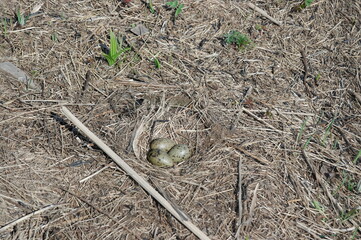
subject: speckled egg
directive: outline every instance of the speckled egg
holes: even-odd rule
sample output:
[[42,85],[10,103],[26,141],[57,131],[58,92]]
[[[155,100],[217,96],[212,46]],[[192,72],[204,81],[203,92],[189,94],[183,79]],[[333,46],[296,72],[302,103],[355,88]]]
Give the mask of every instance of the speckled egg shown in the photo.
[[166,151],[164,151],[157,149],[152,149],[148,152],[147,157],[148,161],[154,165],[162,167],[169,167],[173,166],[173,162],[171,157],[170,157]]
[[166,152],[167,152],[176,144],[173,140],[165,138],[159,138],[152,140],[150,143],[150,149],[155,149],[162,150]]
[[174,145],[169,151],[168,154],[174,163],[175,163],[181,162],[186,160],[191,157],[191,152],[189,148],[186,144],[176,144],[178,145]]

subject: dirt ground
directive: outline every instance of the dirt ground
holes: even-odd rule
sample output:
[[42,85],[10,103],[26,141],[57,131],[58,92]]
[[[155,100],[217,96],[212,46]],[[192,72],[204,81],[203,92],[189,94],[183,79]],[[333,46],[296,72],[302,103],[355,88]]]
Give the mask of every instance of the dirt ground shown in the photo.
[[[193,223],[212,239],[361,239],[361,160],[357,158],[361,150],[361,2],[352,0],[315,0],[309,7],[299,8],[303,1],[254,1],[209,0],[179,1],[185,6],[174,20],[175,10],[166,7],[166,1],[153,1],[155,13],[150,12],[148,1],[134,0],[127,4],[114,0],[95,1],[1,0],[0,5],[1,30],[0,37],[0,62],[11,62],[28,74],[37,87],[30,88],[7,73],[0,73],[0,239],[198,239],[195,235],[175,219],[107,156],[78,131],[61,112],[61,105],[65,106],[137,172],[182,209]],[[189,160],[170,168],[160,168],[147,162],[148,141],[158,137],[166,137],[191,146],[193,154]],[[109,46],[110,29],[129,49],[114,66],[109,66],[103,55],[101,46]],[[253,42],[240,48],[225,41],[225,37],[232,29],[244,34]],[[16,20],[15,13],[19,8],[26,16],[33,13],[22,27]],[[141,23],[150,33],[138,36],[129,30]],[[252,3],[282,23],[278,24],[248,6]]]

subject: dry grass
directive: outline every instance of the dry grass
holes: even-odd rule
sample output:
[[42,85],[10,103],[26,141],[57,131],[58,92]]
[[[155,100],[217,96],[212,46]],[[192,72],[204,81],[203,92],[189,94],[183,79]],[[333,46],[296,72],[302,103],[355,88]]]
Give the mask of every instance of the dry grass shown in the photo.
[[[176,21],[172,22],[172,11],[165,10],[163,1],[152,1],[160,14],[151,15],[143,2],[135,0],[127,6],[115,0],[101,1],[44,1],[43,14],[30,18],[24,27],[9,26],[7,34],[0,33],[0,61],[11,61],[32,76],[42,89],[29,90],[8,75],[0,73],[0,156],[0,227],[19,219],[15,226],[0,230],[1,239],[196,239],[191,233],[174,219],[108,158],[101,151],[54,119],[54,113],[62,117],[59,106],[65,101],[72,112],[121,156],[141,175],[163,189],[188,215],[195,224],[213,239],[360,239],[360,211],[361,193],[354,187],[345,187],[361,181],[360,161],[352,162],[361,148],[361,75],[361,28],[361,5],[356,1],[317,1],[301,12],[291,12],[297,1],[250,1],[281,22],[279,27],[250,8],[242,1],[184,1],[185,8]],[[195,153],[190,160],[170,169],[160,169],[149,164],[145,158],[148,141],[156,137],[168,137],[193,147]],[[122,64],[110,68],[101,56],[100,43],[108,44],[109,29],[124,36],[133,49]],[[254,46],[240,51],[223,43],[222,37],[231,30],[237,30],[248,35]],[[0,1],[0,17],[11,18],[19,6],[17,1]],[[142,23],[151,31],[147,36],[136,36],[129,32],[132,25]],[[21,3],[21,8],[28,13],[38,2],[30,0]],[[163,67],[156,69],[152,59],[156,55]],[[86,180],[80,181],[103,168],[98,174]],[[59,41],[50,39],[55,33]],[[131,144],[136,130],[135,144]],[[300,128],[306,122],[301,136]],[[316,200],[321,207],[315,207]]]

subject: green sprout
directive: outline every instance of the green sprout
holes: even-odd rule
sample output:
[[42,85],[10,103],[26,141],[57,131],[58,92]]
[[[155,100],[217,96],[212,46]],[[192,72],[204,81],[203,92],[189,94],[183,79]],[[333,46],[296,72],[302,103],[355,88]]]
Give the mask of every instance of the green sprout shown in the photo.
[[340,214],[339,219],[343,221],[345,221],[353,218],[359,215],[360,215],[361,211],[357,208],[354,208],[348,211],[346,210],[347,211],[342,211]]
[[305,119],[302,124],[297,136],[296,141],[296,143],[298,143],[302,137],[304,131],[306,126],[307,122],[308,119]]
[[157,13],[156,12],[153,6],[153,4],[152,0],[149,0],[148,5],[149,11],[153,14]]
[[227,44],[231,44],[235,45],[240,49],[244,48],[253,42],[247,37],[247,36],[243,34],[238,31],[234,30],[233,30],[224,36],[225,37],[225,41]]
[[56,33],[53,33],[51,36],[51,40],[55,42],[58,42],[58,37]]
[[337,192],[341,187],[345,187],[348,191],[353,192],[358,192],[358,184],[355,179],[350,176],[347,172],[343,171],[342,174],[342,181],[338,187]]
[[306,141],[304,145],[303,144],[303,149],[306,149],[307,147],[310,143],[313,137],[312,134]]
[[325,213],[323,212],[325,211],[323,206],[316,200],[315,200],[311,201],[312,208],[313,207],[318,211],[321,213]]
[[314,0],[305,0],[303,4],[302,3],[303,8],[305,8],[309,6],[313,3]]
[[316,200],[315,200],[311,201],[311,203],[312,207],[316,209],[319,213],[323,215],[325,217],[322,219],[323,221],[327,220],[327,217],[325,213],[325,207],[321,205],[321,203]]
[[170,7],[171,8],[175,9],[174,18],[177,18],[182,11],[184,6],[184,4],[181,4],[177,1],[179,0],[174,0],[176,1],[171,1],[166,3],[166,5]]
[[130,50],[130,48],[124,48],[123,49],[121,41],[119,44],[118,40],[115,35],[111,30],[110,33],[110,48],[108,53],[103,53],[103,55],[106,59],[109,65],[109,66],[113,66],[117,61],[120,55],[124,53],[125,52]]
[[352,233],[352,237],[351,235],[350,240],[355,240],[360,239],[361,235],[358,235],[358,233],[360,229],[360,227],[355,227],[355,228]]
[[348,190],[352,192],[356,190],[357,184],[354,182],[350,180],[346,183],[345,182],[345,186],[347,189]]
[[321,77],[321,74],[317,74],[314,79],[317,83],[320,79]]
[[300,12],[301,11],[307,7],[308,7],[315,1],[313,0],[304,0],[302,3],[294,7],[293,8],[292,10],[296,12]]
[[347,176],[343,178],[343,184],[345,188],[349,191],[354,192],[356,190],[357,186],[357,184],[350,176],[346,175]]
[[159,58],[154,57],[153,61],[154,63],[156,68],[159,69],[161,68],[161,65],[159,60],[157,59]]
[[331,131],[335,120],[335,118],[333,118],[326,128],[325,132],[321,140],[321,143],[324,145],[326,145],[326,141],[329,136],[331,135]]
[[18,9],[17,13],[16,11],[17,22],[22,26],[24,26],[29,17],[24,15],[24,14],[21,13],[20,9]]
[[8,23],[6,18],[3,18],[1,22],[2,23],[3,33],[5,36],[7,35],[8,31]]
[[356,164],[358,160],[361,156],[361,148],[353,161],[354,164]]

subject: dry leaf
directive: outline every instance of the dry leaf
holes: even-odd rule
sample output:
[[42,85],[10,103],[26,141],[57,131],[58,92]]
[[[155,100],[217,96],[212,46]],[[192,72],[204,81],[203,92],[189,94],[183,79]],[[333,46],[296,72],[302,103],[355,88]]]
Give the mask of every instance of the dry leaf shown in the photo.
[[144,25],[140,24],[130,30],[133,33],[138,36],[141,36],[146,34],[150,32],[149,31]]

